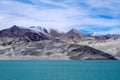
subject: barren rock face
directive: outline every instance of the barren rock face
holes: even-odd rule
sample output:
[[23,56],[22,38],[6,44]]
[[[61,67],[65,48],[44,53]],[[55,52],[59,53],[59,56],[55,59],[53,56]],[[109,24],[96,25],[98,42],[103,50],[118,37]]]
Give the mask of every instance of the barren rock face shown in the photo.
[[27,42],[17,42],[6,45],[0,45],[0,59],[14,59],[12,60],[21,59],[19,60],[24,59],[33,59],[37,60],[35,59],[44,60],[68,60],[70,59],[75,60],[85,60],[89,59],[91,60],[95,59],[110,60],[115,59],[114,57],[108,54],[95,49],[90,47],[81,45],[66,43],[58,41],[48,40],[43,40],[43,41]]
[[[120,53],[120,39],[116,39],[118,40],[107,40],[109,41],[95,43],[87,44],[85,45],[88,45],[94,48],[99,50],[110,54],[114,56],[118,55],[119,54],[120,54],[119,51]],[[118,57],[120,56],[116,56]]]

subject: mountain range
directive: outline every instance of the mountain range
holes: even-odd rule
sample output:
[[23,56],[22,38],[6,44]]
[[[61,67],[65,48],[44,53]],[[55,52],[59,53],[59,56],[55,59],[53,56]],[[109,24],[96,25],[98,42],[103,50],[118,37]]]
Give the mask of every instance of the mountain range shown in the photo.
[[[110,53],[110,52],[100,48],[102,46],[96,47],[92,46],[93,44],[104,43],[106,43],[105,44],[111,40],[114,41],[116,41],[120,39],[120,35],[114,35],[116,34],[110,35],[101,35],[96,32],[89,34],[82,32],[76,29],[72,29],[67,32],[62,32],[56,29],[46,29],[40,26],[32,26],[28,28],[14,25],[15,26],[9,27],[11,28],[5,29],[0,31],[0,59],[39,59],[67,59],[80,60],[91,59],[89,60],[96,59],[103,59],[119,59],[119,47],[117,47],[118,51],[114,55]],[[113,49],[113,48],[114,47],[110,48]]]

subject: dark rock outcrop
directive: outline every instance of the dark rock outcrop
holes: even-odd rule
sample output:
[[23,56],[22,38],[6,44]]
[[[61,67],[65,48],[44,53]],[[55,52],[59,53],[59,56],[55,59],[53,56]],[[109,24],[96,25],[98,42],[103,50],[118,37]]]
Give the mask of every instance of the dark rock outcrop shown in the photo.
[[78,59],[87,60],[109,60],[109,59],[113,60],[116,59],[112,56],[108,54],[103,52],[87,46],[81,46],[81,47],[74,49],[70,52],[67,54],[69,55],[71,59],[80,60]]

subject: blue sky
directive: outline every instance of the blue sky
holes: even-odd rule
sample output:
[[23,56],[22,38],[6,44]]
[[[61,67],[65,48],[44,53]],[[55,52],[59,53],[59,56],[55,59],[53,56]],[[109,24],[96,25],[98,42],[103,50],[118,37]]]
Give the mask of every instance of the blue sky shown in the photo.
[[75,28],[82,31],[89,32],[97,32],[103,34],[114,34],[112,33],[119,34],[120,32],[120,0],[0,0],[0,29],[4,29],[5,28],[10,27],[13,25],[15,25],[29,27],[34,25],[35,26],[42,26],[46,28],[57,28],[62,31],[67,31],[73,28]]

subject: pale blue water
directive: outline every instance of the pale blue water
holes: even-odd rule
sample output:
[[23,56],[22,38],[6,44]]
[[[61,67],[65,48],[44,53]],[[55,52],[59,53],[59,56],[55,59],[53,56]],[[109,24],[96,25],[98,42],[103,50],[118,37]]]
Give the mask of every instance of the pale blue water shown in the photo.
[[0,80],[120,80],[120,61],[99,61],[95,60],[97,61],[0,61]]

